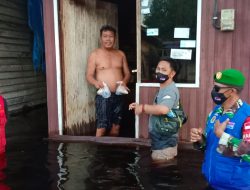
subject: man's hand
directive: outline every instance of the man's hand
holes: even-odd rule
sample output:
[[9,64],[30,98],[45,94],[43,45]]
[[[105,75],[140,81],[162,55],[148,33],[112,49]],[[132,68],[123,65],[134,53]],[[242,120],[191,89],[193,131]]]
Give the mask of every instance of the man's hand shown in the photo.
[[130,90],[123,82],[122,86],[129,92],[130,92]]
[[129,93],[130,90],[127,86],[125,82],[123,81],[117,81],[117,84],[123,86]]
[[103,82],[101,81],[96,81],[94,84],[94,86],[98,89],[105,87],[104,86]]
[[202,128],[191,128],[190,133],[190,141],[193,142],[197,142],[202,140],[202,136],[203,130]]
[[131,103],[129,106],[129,110],[134,110],[135,114],[138,115],[142,113],[142,105],[139,104],[134,102],[135,103]]
[[214,126],[214,131],[215,135],[219,138],[221,137],[226,127],[230,120],[229,119],[228,117],[224,122],[220,123],[220,122],[221,121],[217,120]]

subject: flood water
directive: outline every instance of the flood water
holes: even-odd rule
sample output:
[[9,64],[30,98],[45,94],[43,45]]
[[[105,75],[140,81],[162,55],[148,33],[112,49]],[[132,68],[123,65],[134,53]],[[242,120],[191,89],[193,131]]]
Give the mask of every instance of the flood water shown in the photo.
[[[168,190],[176,189],[181,190],[200,190],[205,189],[206,183],[201,174],[201,164],[203,156],[202,153],[192,150],[180,150],[177,159],[173,162],[162,165],[153,165],[150,158],[150,149],[143,147],[110,146],[90,143],[61,143],[43,140],[42,132],[33,135],[22,133],[24,136],[18,136],[19,133],[10,132],[10,128],[16,126],[20,125],[17,131],[22,127],[33,126],[32,121],[39,121],[31,115],[19,116],[9,121],[7,135],[7,144],[6,155],[0,158],[1,173],[0,190],[10,189],[15,190],[55,190],[59,189],[64,190],[103,190],[135,190],[140,189],[159,190],[163,189]],[[36,122],[38,126],[40,122]]]

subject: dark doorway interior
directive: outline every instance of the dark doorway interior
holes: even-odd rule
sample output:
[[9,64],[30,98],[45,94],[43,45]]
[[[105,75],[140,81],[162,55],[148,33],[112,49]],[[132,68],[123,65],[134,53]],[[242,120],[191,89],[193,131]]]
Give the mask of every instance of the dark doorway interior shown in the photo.
[[[119,49],[123,51],[126,55],[128,62],[128,63],[130,70],[132,70],[136,68],[136,1],[134,0],[102,0],[109,2],[117,4],[118,8],[118,23]],[[130,93],[127,95],[125,97],[124,113],[123,122],[122,121],[120,136],[125,137],[135,137],[135,116],[133,112],[128,110],[128,105],[133,102],[135,101],[135,91],[136,77],[136,73],[132,73],[131,79],[128,85],[130,89]]]
[[[136,1],[134,0],[122,0],[121,2],[120,0],[119,11],[119,22],[118,24],[119,28],[119,32],[120,48],[126,53],[130,69],[131,70],[135,69],[136,67]],[[128,110],[128,106],[130,102],[131,103],[135,101],[135,95],[136,77],[136,73],[132,73],[131,79],[129,85],[128,83],[128,87],[131,89],[130,93],[126,98],[124,110],[124,121],[122,126],[121,135],[131,137],[135,137],[135,117],[133,112]]]
[[[128,62],[130,70],[132,70],[136,68],[136,1],[134,0],[119,0],[118,7],[118,18],[119,46],[122,51],[124,51],[127,57]],[[135,117],[133,112],[128,110],[128,105],[133,102],[135,101],[135,91],[136,77],[136,73],[132,74],[131,79],[129,84],[127,85],[130,89],[130,93],[125,97],[124,114],[120,135],[126,137],[135,137]]]

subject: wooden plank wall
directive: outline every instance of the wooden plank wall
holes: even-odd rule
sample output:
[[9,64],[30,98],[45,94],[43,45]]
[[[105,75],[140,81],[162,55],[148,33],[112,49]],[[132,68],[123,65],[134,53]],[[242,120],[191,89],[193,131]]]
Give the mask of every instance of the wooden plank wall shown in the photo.
[[117,19],[118,17],[117,6],[114,4],[96,0],[61,0],[60,3],[61,33],[61,37],[60,41],[61,45],[63,85],[64,109],[64,134],[75,135],[85,135],[94,134],[95,128],[95,97],[96,91],[92,86],[88,85],[87,81],[85,78],[85,72],[87,63],[87,59],[90,52],[99,46],[99,29],[104,24],[110,24],[116,27],[118,24]]
[[31,106],[37,105],[42,103],[46,103],[46,82],[44,74],[36,73],[34,71],[32,63],[32,38],[33,36],[28,26],[27,5],[27,0],[1,0],[0,3],[0,94],[4,96],[7,100],[8,108],[10,112],[15,112],[21,109],[24,105]]
[[[218,7],[220,9],[234,8],[236,11],[236,15],[235,23],[236,29],[231,32],[222,32],[213,28],[212,24],[213,6],[213,1],[202,0],[202,4],[201,47],[200,79],[200,88],[180,88],[181,99],[183,106],[189,117],[187,124],[183,126],[180,132],[180,140],[189,141],[189,136],[190,128],[195,127],[205,127],[205,121],[208,114],[212,109],[214,105],[211,99],[210,93],[213,86],[213,75],[216,71],[228,68],[233,68],[241,70],[246,77],[246,84],[242,94],[242,99],[250,103],[250,77],[249,73],[250,67],[250,40],[249,36],[250,30],[250,0],[220,0]],[[143,87],[140,95],[142,103],[152,102],[153,95],[152,88]],[[144,115],[145,119],[140,119],[141,128],[140,133],[141,136],[147,136],[147,119]]]

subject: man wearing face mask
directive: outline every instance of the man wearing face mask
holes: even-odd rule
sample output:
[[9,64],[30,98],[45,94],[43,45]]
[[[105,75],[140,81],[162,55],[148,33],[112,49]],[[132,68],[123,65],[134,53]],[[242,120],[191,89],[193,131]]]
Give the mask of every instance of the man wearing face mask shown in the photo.
[[[158,119],[166,114],[169,117],[177,118],[177,116],[173,109],[179,109],[179,91],[175,84],[174,79],[179,71],[180,67],[178,63],[174,60],[170,58],[166,57],[162,57],[159,62],[156,69],[156,79],[160,84],[160,89],[156,96],[152,105],[146,104],[141,104],[133,103],[129,105],[129,110],[134,109],[137,115],[144,113],[145,114],[150,114],[149,123],[149,131],[150,137],[152,141],[151,145],[152,147],[152,157],[153,161],[158,162],[162,162],[169,160],[173,158],[177,155],[177,148],[178,128],[181,127],[176,125],[170,127],[161,125],[161,120]],[[166,129],[164,132],[164,128]]]
[[227,69],[216,73],[214,76],[215,85],[212,91],[211,96],[215,104],[217,104],[213,110],[209,115],[207,119],[205,131],[201,128],[192,128],[190,134],[191,138],[191,142],[194,142],[195,147],[201,149],[205,149],[205,157],[202,168],[202,171],[212,189],[224,190],[229,189],[250,190],[250,111],[250,106],[245,102],[240,99],[240,94],[244,86],[245,81],[245,77],[240,71],[233,69]]

